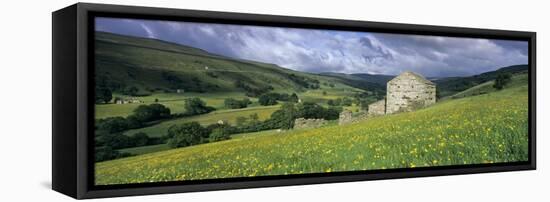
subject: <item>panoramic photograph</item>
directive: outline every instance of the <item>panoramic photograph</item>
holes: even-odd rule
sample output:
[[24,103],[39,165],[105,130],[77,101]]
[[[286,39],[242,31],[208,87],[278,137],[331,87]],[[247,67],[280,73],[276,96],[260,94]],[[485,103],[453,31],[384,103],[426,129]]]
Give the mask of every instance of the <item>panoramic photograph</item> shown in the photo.
[[529,47],[526,41],[400,34],[243,25],[96,17],[94,37],[95,100],[94,185],[112,185],[304,174],[504,163],[528,161],[529,140],[528,135],[528,66]]

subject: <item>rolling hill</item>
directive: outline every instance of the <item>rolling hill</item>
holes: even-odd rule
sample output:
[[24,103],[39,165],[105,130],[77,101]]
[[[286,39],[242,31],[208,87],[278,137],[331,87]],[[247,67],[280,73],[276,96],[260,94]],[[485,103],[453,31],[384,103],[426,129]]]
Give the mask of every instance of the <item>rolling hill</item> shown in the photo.
[[[460,77],[427,78],[429,79],[437,84],[440,98],[451,96],[474,87],[494,80],[498,74],[505,73],[513,75],[525,74],[528,70],[528,65],[513,65],[515,66],[504,67],[494,71],[487,72],[477,75],[462,77]],[[386,90],[386,86],[387,82],[395,77],[391,75],[358,74],[350,74],[328,72],[319,74],[322,75],[332,77],[347,85],[362,89],[368,89],[376,92],[379,94],[384,94]]]
[[[450,98],[454,99],[484,94],[497,91],[497,89],[493,87],[495,80],[491,80],[475,86],[450,96],[444,97],[443,100]],[[525,73],[517,73],[512,76],[510,82],[503,87],[506,88],[512,88],[518,86],[524,85],[528,83],[528,75]]]
[[507,73],[513,75],[527,73],[528,69],[528,65],[516,65],[514,66],[504,67],[497,70],[483,73],[478,75],[463,77],[451,77],[436,79],[438,80],[431,80],[436,83],[439,93],[438,97],[445,97],[450,96],[473,87],[495,79],[497,75],[503,73]]
[[342,73],[324,72],[325,73],[320,73],[320,75],[332,77],[343,83],[353,87],[366,90],[375,92],[379,94],[384,94],[386,90],[386,83],[390,80],[396,76],[386,75],[360,74],[346,74]]
[[263,135],[254,135],[230,140],[163,151],[126,158],[96,163],[96,184],[102,185],[220,178],[331,172],[358,170],[368,170],[490,163],[526,161],[528,150],[528,122],[527,118],[528,108],[527,83],[499,91],[481,95],[443,101],[422,110],[372,118],[345,126],[332,125],[310,130],[293,130],[282,133],[270,133]]
[[95,45],[96,81],[98,85],[107,87],[116,92],[124,92],[125,89],[133,87],[138,89],[139,94],[148,94],[156,92],[173,92],[179,89],[189,92],[243,92],[255,96],[269,91],[292,92],[301,92],[311,89],[327,88],[356,89],[334,78],[290,70],[275,65],[226,57],[210,53],[200,49],[158,40],[120,35],[102,32],[96,32]]

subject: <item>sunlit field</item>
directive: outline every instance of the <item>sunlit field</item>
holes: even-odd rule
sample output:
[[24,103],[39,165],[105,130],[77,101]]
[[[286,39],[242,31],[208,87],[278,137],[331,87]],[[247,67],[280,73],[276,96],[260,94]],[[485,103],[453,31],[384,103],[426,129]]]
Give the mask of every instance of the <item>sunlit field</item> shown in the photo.
[[316,129],[302,130],[291,130],[282,132],[268,131],[261,135],[245,135],[229,140],[163,151],[125,158],[96,163],[95,182],[99,185],[208,179],[221,178],[332,172],[345,171],[418,167],[528,161],[528,103],[527,86],[523,85],[486,94],[458,99],[450,99],[418,111],[391,115],[367,119],[350,125],[340,126],[333,124]]

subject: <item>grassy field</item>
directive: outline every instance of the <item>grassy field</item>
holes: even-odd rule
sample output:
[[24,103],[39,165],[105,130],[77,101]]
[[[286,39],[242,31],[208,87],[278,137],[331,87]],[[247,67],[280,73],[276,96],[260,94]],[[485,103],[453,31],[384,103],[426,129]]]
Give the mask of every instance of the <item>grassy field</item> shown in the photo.
[[118,150],[120,152],[129,153],[135,155],[140,155],[150,153],[167,150],[172,149],[166,144],[159,144],[157,145],[153,145],[138,147],[122,149]]
[[429,166],[453,165],[526,161],[528,157],[528,103],[527,86],[523,85],[496,92],[464,98],[443,101],[431,107],[413,112],[385,116],[369,119],[343,127],[335,125],[309,130],[293,130],[282,133],[267,132],[261,136],[249,135],[224,141],[153,153],[132,157],[97,163],[95,183],[99,185],[222,178],[233,177],[293,174],[400,168],[409,168]]
[[[194,93],[190,92],[181,94],[173,93],[159,93],[148,96],[138,97],[137,98],[145,103],[119,104],[100,104],[95,106],[96,119],[120,116],[125,117],[131,114],[139,105],[155,103],[155,99],[158,99],[158,103],[170,108],[172,114],[185,112],[184,107],[185,99],[190,98],[197,97],[206,102],[207,105],[220,109],[225,109],[224,102],[225,98],[229,98],[242,99],[246,97],[243,93],[236,92],[222,93]],[[116,94],[113,97],[127,98],[129,96],[124,96]],[[258,100],[254,98],[248,98],[255,103]]]
[[123,134],[130,135],[140,132],[144,132],[151,137],[159,137],[165,134],[167,130],[170,126],[179,124],[184,123],[196,121],[203,125],[207,125],[215,123],[221,120],[227,121],[231,124],[235,123],[237,117],[248,117],[253,114],[257,114],[260,120],[264,120],[270,117],[272,113],[280,108],[279,104],[272,106],[264,106],[252,107],[240,109],[235,109],[215,111],[207,114],[200,115],[189,117],[185,117],[167,121],[162,122],[153,126],[137,129],[127,131]]
[[[117,151],[121,152],[128,153],[135,155],[139,155],[151,153],[168,150],[172,148],[167,145],[168,144],[160,144],[156,145],[153,145],[137,147],[121,149]],[[254,138],[265,136],[267,135],[280,134],[284,134],[289,131],[283,131],[279,132],[276,130],[268,130],[264,131],[255,132],[236,134],[231,136],[232,139],[245,138],[255,137]]]
[[235,85],[236,80],[242,82],[249,86],[257,88],[270,86],[274,91],[292,93],[309,89],[295,80],[310,81],[316,80],[322,87],[331,88],[326,85],[330,84],[336,89],[354,89],[353,87],[346,85],[335,78],[321,75],[296,71],[271,64],[225,57],[207,52],[203,50],[191,47],[158,40],[119,35],[101,32],[96,32],[95,48],[96,62],[96,76],[118,86],[134,86],[142,92],[150,92],[154,90],[167,90],[176,88],[164,75],[168,74],[181,80],[177,88],[197,92],[201,89],[205,92],[243,92],[242,88]]
[[[496,89],[492,86],[494,85],[494,81],[489,81],[487,82],[486,82],[468,89],[451,96],[444,98],[445,99],[449,99],[449,98],[453,99],[467,97],[477,95],[484,94],[496,91]],[[526,74],[518,74],[513,76],[512,75],[511,81],[507,84],[506,84],[505,88],[511,88],[523,85],[528,82],[528,75]]]
[[[155,103],[155,99],[158,99],[158,103],[162,104],[171,109],[171,113],[181,113],[185,112],[184,107],[185,99],[190,98],[197,97],[206,102],[206,104],[220,110],[226,109],[224,105],[224,99],[229,98],[240,99],[247,98],[244,93],[238,92],[216,93],[196,93],[191,92],[182,94],[172,93],[156,93],[149,96],[137,97],[137,98],[145,103],[117,104],[99,104],[95,105],[96,120],[97,119],[120,116],[125,117],[131,114],[139,105]],[[335,87],[336,88],[314,90],[310,90],[297,94],[304,102],[313,102],[322,104],[327,102],[328,100],[346,97],[349,97],[356,93],[361,92],[361,90]],[[257,102],[257,98],[253,98],[247,97],[254,103],[248,106],[251,107],[260,106]],[[118,94],[112,96],[115,97],[120,97],[126,99],[130,97]],[[328,94],[323,95],[323,91]]]

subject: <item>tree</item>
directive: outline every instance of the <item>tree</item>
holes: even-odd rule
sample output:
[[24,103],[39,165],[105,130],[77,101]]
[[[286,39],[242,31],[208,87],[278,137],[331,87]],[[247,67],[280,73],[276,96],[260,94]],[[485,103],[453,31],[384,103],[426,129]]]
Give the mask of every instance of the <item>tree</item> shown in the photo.
[[110,89],[106,87],[102,86],[96,86],[96,87],[95,91],[96,95],[95,103],[99,104],[103,103],[107,103],[111,101],[112,97],[112,93]]
[[352,104],[352,100],[350,98],[344,97],[341,101],[340,105],[341,104],[343,106],[351,106]]
[[143,132],[139,132],[139,133],[134,134],[131,136],[131,140],[133,143],[135,147],[145,146],[149,144],[149,138],[147,134]]
[[277,97],[272,94],[262,94],[259,98],[258,102],[262,105],[264,106],[275,105],[277,104]]
[[216,108],[206,106],[206,103],[199,98],[189,98],[185,100],[185,104],[184,106],[187,115],[195,115],[208,113],[214,110]]
[[100,147],[95,147],[95,152],[94,154],[95,158],[95,162],[99,162],[108,160],[115,159],[119,154],[119,152],[115,150],[114,150],[110,147],[106,146],[102,146]]
[[134,109],[132,116],[134,116],[138,121],[142,123],[161,119],[170,117],[171,111],[170,113],[170,109],[161,104],[153,103],[155,104],[145,105],[141,105]]
[[227,108],[234,109],[246,108],[251,102],[250,101],[248,98],[244,98],[243,100],[239,100],[231,98],[228,98],[224,100],[224,103]]
[[307,102],[306,103],[302,103],[297,105],[296,108],[296,118],[316,119],[335,120],[339,118],[340,111],[341,113],[343,109],[342,107],[333,107],[325,108],[315,103]]
[[289,101],[292,102],[297,103],[299,100],[299,98],[296,93],[294,93],[290,96]]
[[224,127],[220,127],[213,130],[209,137],[210,141],[212,142],[224,140],[230,139],[230,131],[228,130]]
[[125,88],[122,93],[128,95],[134,96],[137,95],[137,94],[139,90],[137,87],[133,86],[128,86],[130,87]]
[[245,98],[243,98],[242,102],[247,105],[252,104],[252,101],[247,97]]
[[125,118],[121,117],[110,117],[108,118],[100,119],[96,124],[97,130],[102,131],[104,131],[108,133],[114,133],[123,131],[128,129],[128,124]]
[[506,84],[508,84],[511,80],[511,75],[507,73],[500,73],[502,74],[498,74],[495,80],[495,82],[493,86],[495,88],[498,90],[499,90],[503,89]]
[[129,129],[139,128],[143,126],[143,124],[135,115],[131,115],[126,118],[127,125]]
[[328,92],[324,91],[323,90],[322,95],[326,96],[328,94],[326,93]]
[[174,125],[169,128],[167,135],[169,139],[168,142],[169,146],[173,148],[183,147],[202,143],[208,136],[208,130],[203,127],[197,122],[191,122],[178,125]]
[[107,146],[113,149],[120,149],[124,148],[133,147],[134,146],[129,136],[124,135],[120,133],[102,133],[98,134],[95,135],[97,135],[96,144],[99,146]]
[[295,104],[288,102],[290,103],[284,103],[282,107],[278,110],[273,113],[268,121],[269,127],[271,128],[292,129],[294,125],[294,121],[297,117],[297,111],[295,105]]
[[307,102],[296,105],[298,106],[297,107],[297,117],[300,118],[312,119],[313,118],[324,118],[325,114],[324,116],[325,111],[323,107],[315,103]]
[[343,109],[342,107],[330,107],[328,108],[327,108],[323,114],[324,114],[323,119],[328,120],[334,120],[339,119],[339,116]]

